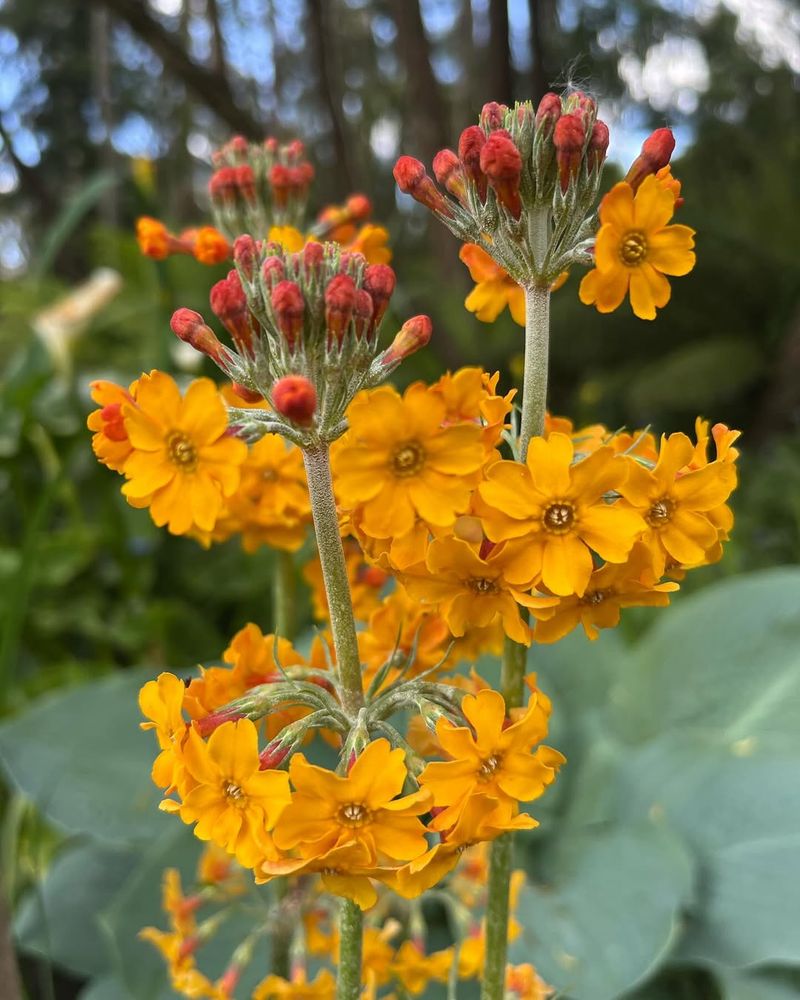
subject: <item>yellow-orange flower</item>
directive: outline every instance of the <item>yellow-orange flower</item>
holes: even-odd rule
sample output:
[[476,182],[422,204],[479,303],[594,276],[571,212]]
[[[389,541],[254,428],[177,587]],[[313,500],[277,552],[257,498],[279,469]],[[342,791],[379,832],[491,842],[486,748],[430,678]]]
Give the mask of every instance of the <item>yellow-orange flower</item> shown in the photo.
[[268,236],[268,242],[279,243],[287,252],[297,252],[303,249],[306,239],[300,231],[291,226],[286,225],[284,226],[274,226],[270,228]]
[[136,220],[136,238],[141,252],[145,255],[157,260],[165,259],[170,253],[180,249],[177,238],[170,234],[163,222],[151,217],[143,216]]
[[274,878],[295,875],[319,874],[324,887],[328,892],[351,900],[363,910],[369,909],[377,903],[378,896],[371,880],[389,878],[393,873],[393,869],[380,867],[375,864],[370,847],[363,841],[351,839],[321,853],[299,857],[282,857],[264,861],[256,873],[256,882],[267,882]]
[[[359,545],[354,539],[346,538],[343,543],[348,580],[350,588],[354,614],[358,621],[367,621],[370,615],[381,603],[381,590],[389,578],[389,574],[384,570],[367,562]],[[328,606],[321,566],[319,558],[315,556],[303,569],[303,577],[311,588],[312,610],[315,618],[319,621],[327,621],[329,616]]]
[[686,434],[676,433],[662,438],[658,461],[653,471],[632,460],[630,474],[621,491],[630,504],[642,514],[646,523],[643,540],[652,551],[656,575],[661,576],[668,561],[684,566],[701,565],[718,543],[718,527],[711,515],[722,507],[736,485],[737,477],[733,461],[716,461],[694,470],[684,471],[695,456],[695,449]]
[[352,241],[345,248],[350,252],[362,253],[369,264],[388,264],[392,258],[392,252],[388,245],[389,233],[384,227],[369,223],[361,227],[355,235]]
[[506,423],[506,419],[513,409],[513,400],[517,390],[512,389],[503,397],[496,392],[499,379],[499,371],[491,375],[477,367],[464,367],[453,373],[447,372],[430,387],[430,391],[441,396],[446,406],[445,420],[447,424],[463,421],[479,422],[484,426],[483,435],[488,452],[497,445]]
[[602,200],[599,211],[601,225],[596,237],[595,252],[596,267],[582,278],[579,294],[581,301],[588,305],[594,304],[600,313],[613,312],[629,292],[633,312],[641,319],[655,319],[657,309],[666,306],[672,292],[665,275],[680,276],[689,273],[695,265],[694,230],[684,225],[668,225],[674,212],[675,192],[662,180],[653,175],[646,177],[634,195],[632,187],[624,181],[616,184]]
[[336,992],[336,982],[332,974],[326,969],[322,969],[311,983],[307,982],[305,973],[301,972],[289,981],[275,975],[269,976],[256,986],[252,996],[252,1000],[335,1000]]
[[138,382],[134,381],[127,390],[120,386],[106,380],[98,380],[91,383],[91,397],[100,406],[87,417],[87,427],[93,431],[92,448],[98,460],[112,470],[122,472],[124,465],[132,450],[122,413],[122,404],[134,402]]
[[536,624],[533,640],[540,643],[552,643],[563,637],[580,623],[589,639],[598,639],[600,629],[618,626],[621,608],[640,606],[662,607],[669,605],[669,594],[679,588],[676,583],[656,583],[653,572],[653,558],[650,550],[644,543],[636,543],[625,563],[619,564],[607,563],[593,572],[583,596],[572,595],[561,598],[552,617]]
[[197,894],[188,897],[184,895],[179,871],[173,868],[169,868],[164,871],[162,878],[162,909],[169,915],[171,928],[186,938],[195,933],[197,927],[195,914],[203,899]]
[[192,233],[192,252],[196,260],[207,265],[215,265],[223,262],[231,257],[231,248],[222,233],[210,226],[203,226]]
[[177,752],[187,736],[188,726],[182,712],[186,690],[183,681],[171,673],[162,672],[156,680],[149,681],[141,688],[138,701],[141,712],[150,721],[139,723],[142,730],[154,729],[161,752],[153,764],[151,775],[155,786],[169,790],[183,785],[185,775],[181,756]]
[[235,856],[244,867],[252,868],[272,850],[267,834],[290,801],[288,776],[284,771],[260,770],[257,729],[253,721],[242,719],[235,722],[227,722],[214,731],[206,745],[194,729],[190,729],[182,750],[184,763],[197,785],[185,797],[180,807],[180,818],[187,823],[196,823],[194,833],[200,840],[211,840]]
[[477,319],[483,322],[494,322],[507,305],[514,321],[521,326],[525,327],[525,291],[510,276],[486,251],[476,244],[466,243],[460,248],[459,257],[468,268],[472,279],[477,284],[467,297],[464,304],[468,311],[475,313]]
[[506,973],[506,989],[517,1000],[546,1000],[553,995],[555,991],[539,977],[534,967],[528,963],[516,966],[508,965]]
[[275,845],[282,850],[298,849],[307,857],[322,854],[335,847],[354,842],[365,847],[372,862],[381,854],[395,860],[409,860],[428,849],[423,827],[417,817],[427,809],[430,796],[422,790],[397,799],[407,778],[404,752],[400,749],[392,750],[387,740],[379,739],[370,743],[358,757],[345,778],[309,763],[302,754],[295,754],[290,762],[289,775],[295,789],[291,803],[282,814],[274,833]]
[[486,480],[479,488],[480,497],[487,506],[480,511],[486,534],[491,540],[524,539],[528,561],[507,574],[511,582],[521,584],[540,577],[544,586],[557,595],[584,594],[593,570],[593,551],[609,562],[623,562],[645,526],[642,518],[626,505],[606,502],[605,496],[619,490],[626,479],[630,463],[607,447],[600,448],[573,465],[574,444],[565,434],[553,433],[547,439],[535,438],[530,441],[526,464],[502,460],[489,468]]
[[391,538],[411,532],[417,518],[433,526],[448,527],[468,505],[470,490],[484,461],[481,428],[472,423],[443,426],[446,412],[444,401],[421,384],[409,386],[402,398],[393,388],[387,386],[359,394],[348,409],[349,430],[334,449],[334,481],[339,503],[344,511],[360,510],[360,529],[374,538]]
[[411,940],[406,940],[399,948],[392,966],[392,972],[408,992],[415,996],[421,994],[431,980],[443,982],[447,981],[453,960],[453,949],[451,948],[426,955],[420,945]]
[[445,808],[436,818],[436,826],[441,829],[456,821],[470,797],[476,794],[512,803],[537,799],[555,779],[558,769],[566,759],[557,751],[542,745],[533,754],[530,748],[547,734],[547,716],[536,696],[532,696],[525,714],[508,726],[503,695],[487,688],[474,696],[466,695],[462,702],[462,711],[471,728],[458,726],[441,717],[437,725],[437,736],[444,751],[451,759],[447,761],[429,763],[420,776],[420,784],[431,792],[435,806]]
[[547,616],[556,601],[550,597],[532,596],[526,592],[533,583],[534,574],[525,577],[526,569],[530,562],[527,545],[516,543],[481,547],[489,551],[483,554],[473,545],[458,537],[445,537],[431,541],[425,564],[413,567],[400,577],[413,599],[434,605],[454,636],[464,636],[468,629],[489,627],[499,618],[508,637],[527,645],[530,641],[530,630],[520,617],[518,604],[529,608],[537,615]]
[[171,533],[183,534],[195,527],[207,531],[213,529],[225,501],[239,486],[240,468],[247,454],[246,444],[229,434],[226,409],[213,382],[204,378],[193,381],[183,399],[174,380],[165,373],[154,371],[139,378],[135,403],[129,402],[122,405],[124,423],[133,451],[124,464],[124,473],[128,480],[122,491],[134,507],[150,507],[151,518],[159,526],[166,526]]

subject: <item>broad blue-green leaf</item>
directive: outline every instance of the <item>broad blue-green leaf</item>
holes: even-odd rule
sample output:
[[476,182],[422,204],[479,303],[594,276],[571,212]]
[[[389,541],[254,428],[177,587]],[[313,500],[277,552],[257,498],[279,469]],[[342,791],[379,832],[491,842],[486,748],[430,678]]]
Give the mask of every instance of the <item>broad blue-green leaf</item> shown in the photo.
[[680,912],[692,893],[692,865],[680,842],[666,830],[649,823],[632,827],[593,833],[563,843],[563,864],[553,870],[557,881],[546,887],[525,887],[516,913],[524,928],[522,937],[512,945],[511,961],[532,961],[544,979],[575,1000],[611,1000],[648,977],[670,950],[680,926]]
[[800,993],[800,973],[796,970],[762,968],[742,971],[720,970],[717,974],[722,993],[723,1000],[796,1000]]
[[152,735],[139,730],[138,689],[154,673],[138,669],[118,674],[41,698],[31,708],[0,726],[0,762],[12,785],[33,802],[50,822],[69,833],[83,834],[119,844],[134,843],[157,835],[168,827],[170,820],[157,809],[160,796],[149,776],[156,749]]
[[78,846],[68,846],[56,859],[39,885],[27,893],[17,912],[14,923],[15,934],[22,950],[47,957],[51,962],[82,976],[94,976],[108,969],[108,951],[96,918],[129,875],[137,860],[136,852],[125,849],[114,849],[91,842]]
[[105,975],[93,980],[78,994],[78,1000],[135,1000],[123,984],[116,976]]

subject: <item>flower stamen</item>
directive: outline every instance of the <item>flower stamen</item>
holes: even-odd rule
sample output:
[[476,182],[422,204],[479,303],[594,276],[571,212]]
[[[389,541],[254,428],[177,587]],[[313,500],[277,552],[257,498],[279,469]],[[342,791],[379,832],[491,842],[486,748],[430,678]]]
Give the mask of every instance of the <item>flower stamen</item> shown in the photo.
[[571,504],[561,502],[552,504],[545,509],[543,517],[543,524],[546,530],[558,534],[565,534],[572,528],[575,518],[574,513],[574,509]]
[[372,818],[370,812],[361,803],[346,803],[339,811],[339,819],[344,825],[354,827],[361,827],[370,823]]
[[169,457],[172,462],[184,471],[193,471],[197,464],[198,458],[196,448],[187,435],[180,431],[174,431],[169,434],[167,441],[167,448]]
[[645,516],[648,523],[655,528],[661,528],[671,520],[675,506],[673,501],[668,498],[663,498],[653,503]]
[[402,444],[394,453],[392,459],[392,468],[395,476],[404,477],[415,475],[424,466],[425,454],[420,444],[416,441],[410,441]]
[[623,264],[628,267],[637,267],[643,262],[647,254],[647,243],[643,234],[639,232],[629,232],[624,237],[620,245],[619,250],[620,258]]

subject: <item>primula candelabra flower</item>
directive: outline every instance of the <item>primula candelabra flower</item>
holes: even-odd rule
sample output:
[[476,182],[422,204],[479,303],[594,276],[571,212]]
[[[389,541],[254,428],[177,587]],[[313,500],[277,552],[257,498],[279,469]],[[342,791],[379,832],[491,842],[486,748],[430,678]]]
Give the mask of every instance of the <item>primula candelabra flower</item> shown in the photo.
[[239,236],[234,247],[235,270],[212,290],[212,307],[231,333],[234,349],[223,346],[199,314],[182,308],[173,315],[172,326],[174,333],[213,360],[235,384],[238,394],[269,401],[273,411],[233,409],[231,418],[238,434],[252,441],[267,432],[278,431],[297,443],[328,442],[344,432],[343,413],[358,391],[380,384],[404,359],[427,343],[431,334],[430,320],[422,315],[407,321],[387,349],[378,349],[380,326],[396,284],[393,270],[385,264],[368,264],[361,254],[342,251],[337,244],[308,243],[301,252],[288,252],[275,243],[260,244],[248,236]]

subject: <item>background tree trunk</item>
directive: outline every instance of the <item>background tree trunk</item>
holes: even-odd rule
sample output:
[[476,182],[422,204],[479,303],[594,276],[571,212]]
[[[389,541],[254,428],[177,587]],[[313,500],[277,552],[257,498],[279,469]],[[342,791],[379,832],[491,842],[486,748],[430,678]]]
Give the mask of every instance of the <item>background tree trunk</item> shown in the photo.
[[489,7],[490,35],[488,49],[488,71],[486,75],[488,90],[483,102],[494,101],[511,105],[514,99],[513,75],[510,54],[508,0],[490,0]]

